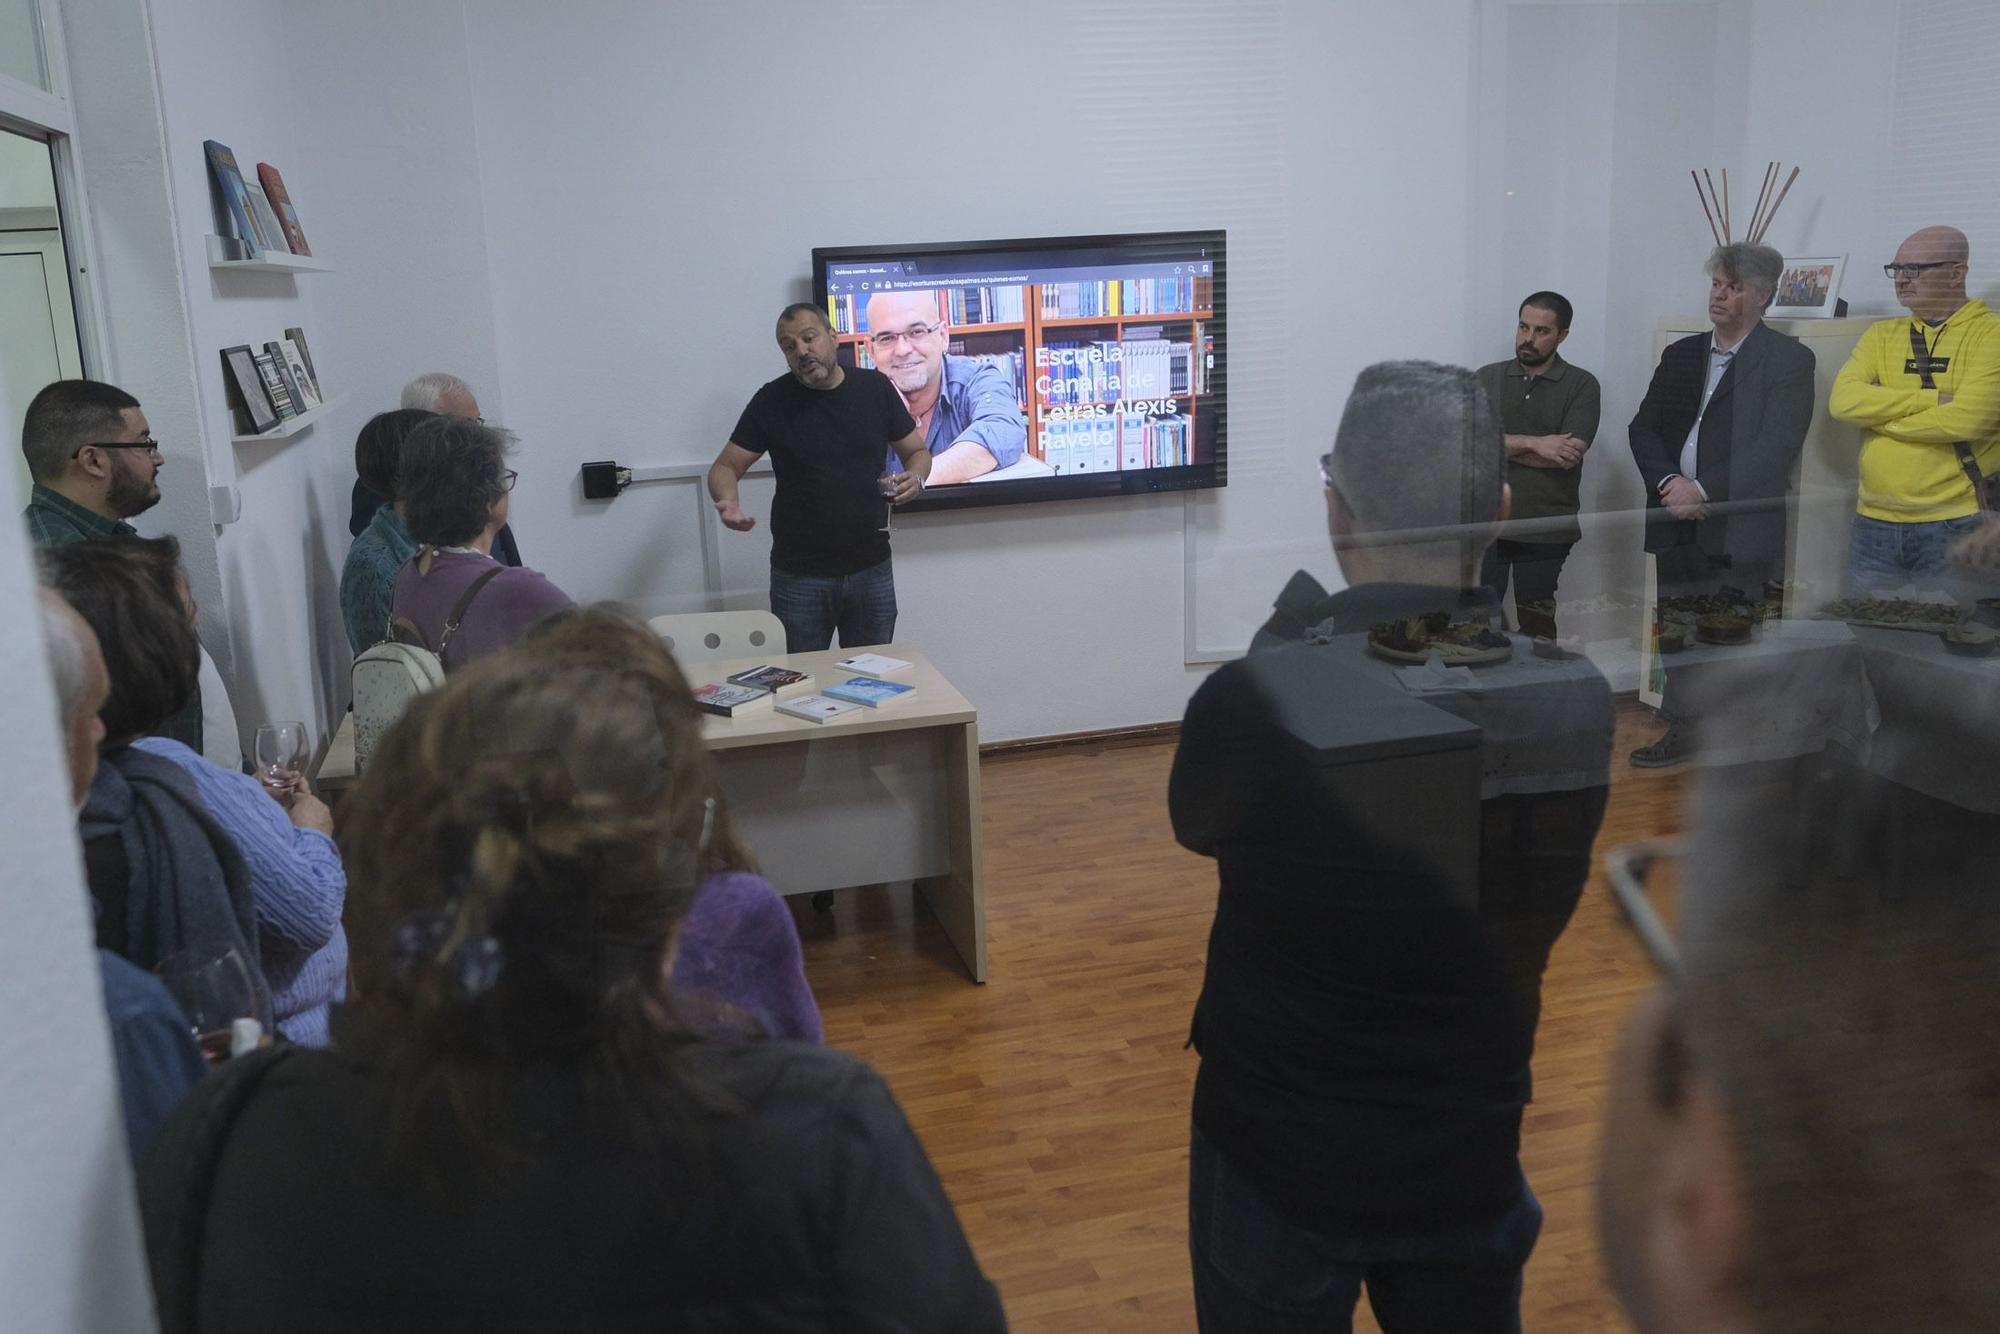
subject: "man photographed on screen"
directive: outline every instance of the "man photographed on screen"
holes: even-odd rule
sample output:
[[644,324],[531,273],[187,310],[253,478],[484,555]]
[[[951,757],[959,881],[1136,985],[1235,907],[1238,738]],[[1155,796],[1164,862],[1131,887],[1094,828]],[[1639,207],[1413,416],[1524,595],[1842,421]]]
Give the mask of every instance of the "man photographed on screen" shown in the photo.
[[1600,388],[1593,374],[1569,364],[1556,351],[1569,335],[1573,312],[1569,300],[1551,290],[1530,294],[1518,308],[1514,358],[1481,367],[1477,373],[1481,386],[1501,414],[1508,463],[1507,478],[1513,499],[1512,518],[1486,553],[1480,580],[1503,600],[1512,574],[1520,629],[1526,634],[1554,638],[1557,632],[1554,610],[1559,576],[1571,548],[1580,537],[1580,467],[1600,421]]
[[1980,484],[2000,470],[2000,321],[1982,300],[1968,299],[1969,244],[1963,231],[1934,225],[1907,237],[1885,269],[1912,318],[1877,321],[1865,332],[1834,382],[1828,408],[1834,417],[1862,428],[1857,515],[1852,528],[1848,566],[1849,590],[1866,595],[1934,581],[1947,569],[1946,549],[1981,526]]
[[[1192,1109],[1189,1232],[1197,1311],[1203,1334],[1347,1328],[1363,1287],[1386,1334],[1518,1332],[1522,1272],[1543,1218],[1517,1159],[1543,968],[1590,875],[1590,849],[1605,807],[1612,722],[1609,687],[1585,664],[1552,691],[1510,691],[1494,708],[1574,777],[1538,784],[1523,769],[1490,797],[1483,779],[1436,807],[1435,726],[1465,724],[1367,667],[1358,638],[1376,624],[1439,611],[1486,617],[1498,608],[1473,578],[1486,545],[1509,513],[1501,422],[1469,369],[1396,361],[1360,373],[1321,471],[1333,547],[1348,587],[1329,596],[1304,570],[1294,575],[1247,655],[1215,671],[1189,703],[1170,780],[1169,805],[1177,840],[1218,863],[1219,897],[1190,1039],[1201,1056]],[[1338,731],[1341,756],[1366,751],[1367,777],[1343,784],[1321,748]],[[1477,831],[1450,866],[1437,862],[1435,819]],[[1474,703],[1482,729],[1499,721]]]
[[[1663,977],[1628,1018],[1605,1113],[1598,1207],[1603,1250],[1614,1288],[1639,1334],[1789,1334],[1794,1331],[1966,1331],[1992,1328],[2000,1292],[2000,998],[2000,899],[1992,889],[2000,817],[1953,807],[1859,769],[1826,765],[1816,756],[1778,764],[1703,769],[1691,814],[1690,859],[1679,881],[1673,954],[1657,953]],[[1854,826],[1898,829],[1897,837],[1852,837]]]
[[[1736,590],[1753,602],[1762,598],[1765,582],[1784,575],[1791,496],[1798,459],[1813,412],[1815,357],[1802,343],[1762,323],[1784,268],[1777,250],[1750,242],[1716,247],[1707,263],[1711,331],[1677,340],[1665,349],[1629,430],[1630,449],[1646,487],[1648,510],[1644,548],[1655,557],[1657,593],[1662,598]],[[1668,672],[1661,711],[1668,730],[1657,740],[1630,753],[1632,765],[1664,768],[1684,762],[1693,752],[1692,728],[1677,706],[1673,672]]]
[[1026,421],[1015,385],[998,367],[973,357],[947,352],[950,336],[935,289],[875,293],[866,304],[868,342],[876,368],[887,376],[902,396],[933,461],[927,484],[934,486],[967,481],[1018,462],[1026,449]]
[[[707,476],[708,491],[723,524],[734,531],[749,532],[757,522],[740,508],[739,481],[760,456],[770,455],[776,485],[771,514],[770,607],[785,627],[789,653],[824,650],[837,630],[841,647],[851,649],[893,640],[897,613],[885,504],[902,504],[922,493],[932,460],[897,388],[878,370],[843,368],[836,356],[837,342],[824,308],[803,301],[784,308],[777,321],[777,341],[790,369],[756,391]],[[892,471],[884,471],[884,449],[891,451]]]

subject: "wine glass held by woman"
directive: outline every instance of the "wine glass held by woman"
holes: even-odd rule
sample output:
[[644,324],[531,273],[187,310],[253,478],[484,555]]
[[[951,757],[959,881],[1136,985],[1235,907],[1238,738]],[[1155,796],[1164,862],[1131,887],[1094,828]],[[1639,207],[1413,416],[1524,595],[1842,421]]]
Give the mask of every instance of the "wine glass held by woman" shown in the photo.
[[680,800],[692,703],[655,670],[547,648],[497,653],[467,666],[409,708],[344,801],[341,840],[350,871],[357,996],[337,1014],[335,1046],[235,1060],[194,1092],[156,1139],[141,1176],[142,1203],[163,1329],[290,1331],[591,1328],[1002,1330],[1006,1321],[918,1140],[880,1078],[855,1059],[806,1042],[706,1039],[678,1019],[663,980],[676,933],[700,882],[708,802]]

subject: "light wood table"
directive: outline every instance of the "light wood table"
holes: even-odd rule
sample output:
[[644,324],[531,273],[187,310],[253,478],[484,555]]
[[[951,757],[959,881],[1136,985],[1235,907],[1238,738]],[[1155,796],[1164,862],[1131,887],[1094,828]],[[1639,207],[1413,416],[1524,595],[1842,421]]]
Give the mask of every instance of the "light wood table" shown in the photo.
[[[907,644],[892,644],[868,650],[913,664],[890,679],[916,687],[912,695],[877,709],[863,708],[824,724],[793,718],[766,707],[735,717],[705,716],[703,737],[715,756],[732,817],[770,882],[786,896],[905,879],[912,880],[978,983],[987,978],[976,710],[917,649]],[[851,674],[833,666],[847,649],[819,653],[683,663],[683,671],[696,687],[766,662],[812,673],[820,689]],[[353,723],[350,713],[329,745],[314,781],[322,793],[337,793],[354,780]]]

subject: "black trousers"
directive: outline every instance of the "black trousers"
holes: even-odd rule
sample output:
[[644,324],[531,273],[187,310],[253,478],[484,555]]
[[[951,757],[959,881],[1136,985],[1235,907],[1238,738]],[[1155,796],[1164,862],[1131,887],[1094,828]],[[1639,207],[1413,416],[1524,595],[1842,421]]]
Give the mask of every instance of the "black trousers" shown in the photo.
[[1525,543],[1499,538],[1488,549],[1482,562],[1481,581],[1499,599],[1504,599],[1511,576],[1514,583],[1519,626],[1523,634],[1552,638],[1557,634],[1554,607],[1559,576],[1572,544]]

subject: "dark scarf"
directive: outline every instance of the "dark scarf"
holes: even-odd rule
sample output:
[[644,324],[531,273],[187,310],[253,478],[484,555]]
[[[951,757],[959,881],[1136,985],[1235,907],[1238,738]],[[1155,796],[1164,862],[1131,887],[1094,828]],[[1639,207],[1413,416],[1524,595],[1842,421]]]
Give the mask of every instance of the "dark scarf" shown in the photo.
[[130,872],[126,901],[126,958],[147,969],[179,950],[235,948],[243,960],[265,1014],[271,1001],[260,964],[254,900],[249,875],[236,845],[203,805],[190,775],[174,762],[125,745],[105,752],[78,823],[82,839],[116,838]]

